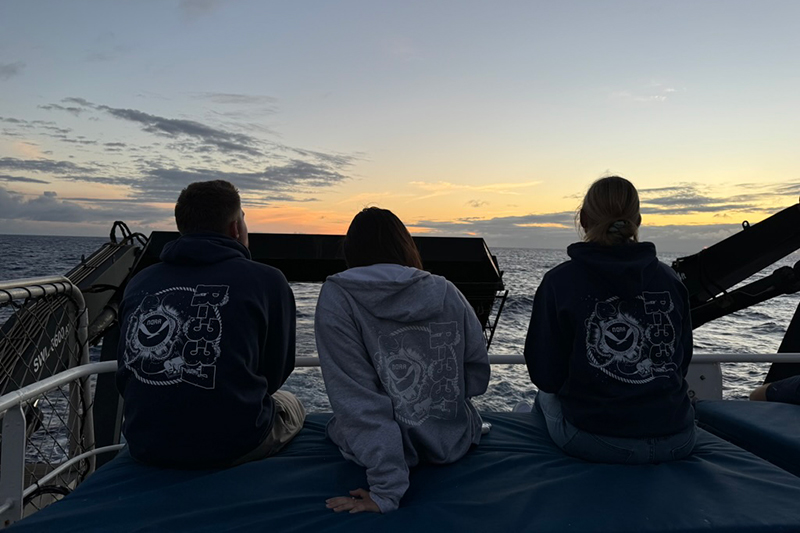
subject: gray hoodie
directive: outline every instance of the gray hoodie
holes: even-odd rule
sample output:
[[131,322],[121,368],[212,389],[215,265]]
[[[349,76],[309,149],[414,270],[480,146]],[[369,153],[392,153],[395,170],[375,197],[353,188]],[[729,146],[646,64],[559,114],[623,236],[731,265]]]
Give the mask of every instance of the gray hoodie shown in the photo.
[[474,312],[462,294],[447,279],[416,269],[389,263],[350,269],[327,279],[322,288],[316,310],[315,323],[316,342],[326,387],[334,415],[327,427],[328,437],[337,444],[345,457],[365,467],[372,498],[383,512],[395,510],[408,487],[408,469],[422,461],[442,464],[456,461],[480,440],[481,419],[469,398],[484,393],[488,385],[490,370],[481,326]]

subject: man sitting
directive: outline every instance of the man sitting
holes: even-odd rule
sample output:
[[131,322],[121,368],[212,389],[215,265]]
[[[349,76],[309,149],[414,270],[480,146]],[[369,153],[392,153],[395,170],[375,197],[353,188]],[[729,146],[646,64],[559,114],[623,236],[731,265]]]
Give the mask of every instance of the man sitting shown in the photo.
[[273,455],[300,431],[306,414],[301,404],[290,392],[278,391],[295,367],[295,303],[292,291],[280,270],[251,261],[248,247],[248,234],[237,188],[223,180],[193,183],[181,192],[175,207],[175,218],[181,237],[165,246],[160,257],[162,262],[142,270],[128,283],[120,309],[121,339],[118,351],[117,385],[124,400],[124,432],[132,457],[143,462],[164,467],[199,468],[225,467]]

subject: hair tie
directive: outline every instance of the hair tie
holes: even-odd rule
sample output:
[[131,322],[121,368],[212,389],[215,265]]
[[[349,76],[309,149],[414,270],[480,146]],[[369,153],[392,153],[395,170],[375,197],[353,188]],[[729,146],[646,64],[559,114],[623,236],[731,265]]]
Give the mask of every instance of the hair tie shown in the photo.
[[615,234],[619,234],[622,228],[623,228],[629,223],[625,220],[619,220],[617,221],[616,221],[609,227],[608,232],[609,233]]

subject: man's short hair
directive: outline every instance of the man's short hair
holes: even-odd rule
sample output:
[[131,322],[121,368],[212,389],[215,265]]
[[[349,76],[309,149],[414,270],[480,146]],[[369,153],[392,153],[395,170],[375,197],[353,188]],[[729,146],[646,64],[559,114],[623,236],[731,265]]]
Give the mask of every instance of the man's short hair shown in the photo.
[[241,200],[237,189],[229,182],[222,180],[212,180],[214,181],[198,182],[192,183],[182,190],[175,206],[175,217],[178,230],[182,234],[202,232],[227,233],[229,224],[236,219],[241,210]]

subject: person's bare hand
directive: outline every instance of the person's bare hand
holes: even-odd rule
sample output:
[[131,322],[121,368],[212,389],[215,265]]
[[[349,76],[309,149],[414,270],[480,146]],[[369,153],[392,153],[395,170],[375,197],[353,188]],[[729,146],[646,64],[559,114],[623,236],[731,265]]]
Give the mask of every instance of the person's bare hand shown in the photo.
[[363,511],[381,513],[380,509],[376,503],[372,500],[369,491],[360,488],[349,492],[352,497],[335,497],[326,500],[326,507],[338,513],[345,511],[352,513],[358,513]]

